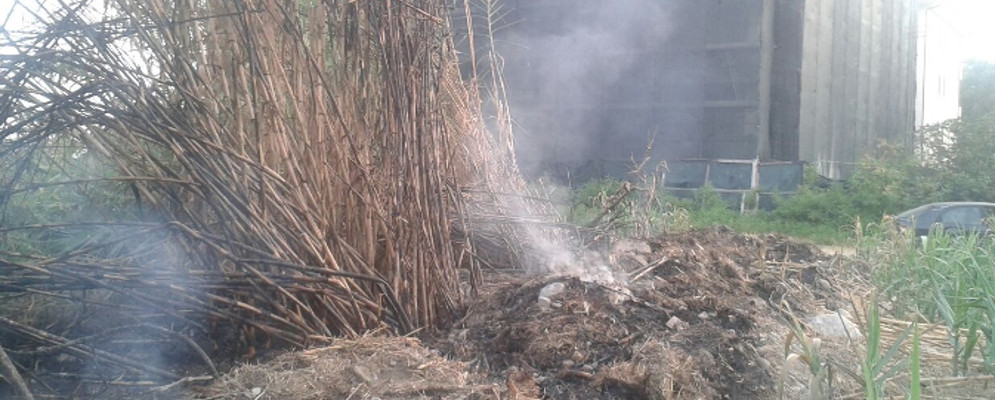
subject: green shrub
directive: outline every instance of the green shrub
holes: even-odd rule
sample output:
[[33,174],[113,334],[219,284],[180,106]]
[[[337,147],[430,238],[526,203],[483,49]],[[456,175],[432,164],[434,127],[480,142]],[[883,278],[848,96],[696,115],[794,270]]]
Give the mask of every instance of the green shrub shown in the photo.
[[[611,196],[619,191],[624,185],[624,181],[604,178],[606,179],[591,180],[573,191],[570,201],[571,205],[568,217],[569,221],[578,225],[584,225],[590,222],[600,214],[607,205],[606,200]],[[625,215],[631,210],[631,201],[623,201],[616,209],[613,213]]]
[[716,213],[728,216],[737,214],[731,210],[728,204],[714,188],[711,184],[707,184],[696,192],[693,198],[690,209],[692,211],[697,211],[709,213]]
[[785,200],[777,201],[775,210],[770,214],[773,218],[779,220],[841,227],[851,223],[856,214],[855,206],[851,197],[841,185],[835,184],[826,189],[818,189],[805,186],[800,187],[795,195]]
[[[10,159],[0,159],[0,224],[4,228],[0,233],[0,260],[22,261],[17,254],[58,255],[113,230],[111,226],[85,225],[74,226],[75,223],[93,223],[107,221],[137,221],[149,218],[149,210],[143,208],[131,184],[125,181],[106,179],[116,175],[114,167],[97,161],[93,154],[78,150],[78,144],[57,141],[40,145],[34,157],[12,165]],[[19,177],[31,177],[30,184],[13,184]]]
[[[957,120],[924,128],[919,134],[915,154],[907,146],[882,143],[873,153],[863,158],[845,184],[836,183],[825,187],[817,187],[821,179],[813,167],[805,167],[803,184],[793,196],[775,201],[776,209],[769,213],[761,212],[749,215],[739,215],[738,210],[733,210],[711,186],[706,185],[690,199],[656,198],[649,196],[644,201],[634,198],[622,203],[611,217],[623,225],[630,225],[636,221],[663,222],[676,210],[684,210],[690,226],[699,227],[721,224],[746,232],[775,232],[804,237],[821,242],[837,242],[853,235],[854,221],[874,222],[917,206],[938,201],[995,201],[995,125],[995,115],[965,122]],[[570,213],[571,222],[586,224],[602,212],[606,198],[622,187],[622,182],[614,180],[595,180],[574,191]],[[642,215],[637,219],[630,218],[635,206]],[[645,233],[652,229],[640,229]]]

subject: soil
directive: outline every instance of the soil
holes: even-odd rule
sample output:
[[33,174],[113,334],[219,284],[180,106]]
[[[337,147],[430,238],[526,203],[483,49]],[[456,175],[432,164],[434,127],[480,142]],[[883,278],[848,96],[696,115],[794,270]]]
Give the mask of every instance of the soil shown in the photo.
[[[188,395],[195,397],[231,398],[478,399],[776,399],[780,382],[784,381],[786,398],[800,398],[806,391],[809,375],[805,365],[789,365],[783,378],[780,374],[791,313],[798,319],[846,307],[850,303],[843,289],[854,284],[839,278],[853,276],[838,256],[827,256],[815,247],[781,237],[740,235],[722,227],[643,240],[622,240],[615,243],[604,258],[613,280],[593,279],[588,276],[530,276],[495,272],[470,306],[467,314],[449,333],[425,335],[424,342],[409,338],[367,338],[357,341],[343,341],[331,347],[284,355],[266,363],[239,367],[219,382]],[[846,340],[826,340],[825,347],[838,357],[854,357]],[[564,290],[549,297],[549,304],[538,301],[542,289],[559,281]],[[842,384],[833,388],[838,395],[857,391],[860,387]]]
[[[631,295],[608,286],[574,277],[532,278],[507,277],[471,306],[468,316],[443,340],[430,341],[430,345],[492,377],[509,377],[509,371],[522,371],[531,376],[535,386],[527,391],[549,399],[657,399],[712,398],[745,399],[776,397],[777,380],[774,365],[784,354],[763,354],[774,339],[782,349],[787,330],[782,313],[782,301],[801,314],[817,313],[842,303],[831,283],[832,275],[821,271],[832,263],[816,248],[775,236],[744,236],[720,228],[646,240],[616,242],[609,258]],[[541,289],[553,282],[565,283],[565,290],[555,298],[551,309],[543,310],[536,300]]]

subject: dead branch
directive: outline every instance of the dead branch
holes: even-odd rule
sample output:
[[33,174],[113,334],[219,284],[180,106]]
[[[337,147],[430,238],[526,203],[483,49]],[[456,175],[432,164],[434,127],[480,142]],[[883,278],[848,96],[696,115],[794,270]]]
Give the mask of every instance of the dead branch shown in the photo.
[[12,384],[23,399],[28,400],[33,400],[34,397],[24,380],[11,360],[8,356],[2,345],[0,345],[0,368],[2,368],[2,373],[5,379]]

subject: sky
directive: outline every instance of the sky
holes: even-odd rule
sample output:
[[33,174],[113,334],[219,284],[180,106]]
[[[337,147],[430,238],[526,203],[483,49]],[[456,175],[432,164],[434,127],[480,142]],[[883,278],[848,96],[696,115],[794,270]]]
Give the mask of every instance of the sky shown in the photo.
[[[924,7],[935,7],[932,11],[955,27],[961,32],[962,36],[960,43],[966,59],[980,59],[995,62],[995,0],[920,0]],[[22,10],[15,10],[15,14],[10,16],[5,27],[9,30],[16,30],[21,27],[26,16]],[[0,24],[6,18],[16,0],[0,0]],[[21,0],[20,3],[28,5],[39,2],[50,3],[43,0]]]
[[[947,21],[961,33],[960,45],[964,55],[965,59],[978,59],[995,62],[995,0],[934,0],[924,2],[926,7],[937,7],[932,10],[941,18]],[[950,45],[957,45],[955,42]]]

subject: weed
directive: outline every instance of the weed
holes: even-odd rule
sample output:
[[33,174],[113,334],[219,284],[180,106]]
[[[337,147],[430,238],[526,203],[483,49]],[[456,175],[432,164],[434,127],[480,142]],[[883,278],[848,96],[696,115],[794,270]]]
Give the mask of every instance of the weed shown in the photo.
[[990,347],[995,311],[995,247],[991,239],[976,236],[954,237],[933,231],[927,238],[924,246],[912,246],[912,237],[897,235],[880,240],[867,254],[868,258],[880,260],[874,270],[874,281],[884,297],[891,301],[896,313],[903,314],[914,310],[929,319],[942,322],[947,326],[948,340],[953,350],[950,369],[955,376],[968,373],[968,362],[974,354],[979,354],[983,357],[987,373],[995,372],[995,351]]
[[866,320],[861,328],[866,334],[866,343],[864,355],[861,365],[861,374],[865,391],[865,399],[870,400],[876,400],[884,397],[884,387],[887,382],[896,376],[907,367],[909,359],[896,360],[895,358],[903,344],[909,337],[916,325],[912,324],[900,334],[893,344],[882,353],[882,347],[881,324],[878,303],[874,295],[866,313]]
[[910,361],[909,365],[910,385],[910,389],[909,400],[921,400],[921,380],[920,357],[920,334],[917,322],[913,322],[913,336],[912,349],[909,357]]
[[[599,217],[618,233],[646,237],[666,232],[675,232],[686,231],[692,227],[691,215],[686,207],[686,203],[666,194],[658,195],[655,181],[645,179],[638,185],[612,179],[602,179],[589,182],[571,193],[570,208],[566,214],[568,222],[582,226],[597,222]],[[630,187],[631,191],[625,190],[626,196],[615,204],[610,204],[620,199],[613,197]]]
[[[787,364],[798,359],[807,365],[811,374],[808,386],[809,390],[807,398],[811,400],[829,399],[832,392],[832,378],[831,369],[828,364],[824,363],[821,356],[821,338],[809,338],[800,322],[794,314],[789,305],[785,301],[782,305],[782,310],[789,318],[791,322],[791,330],[786,338],[784,348],[784,363],[779,381],[778,389],[781,399],[784,399],[785,391],[785,383],[787,379]],[[794,351],[793,346],[797,342],[800,351]]]

